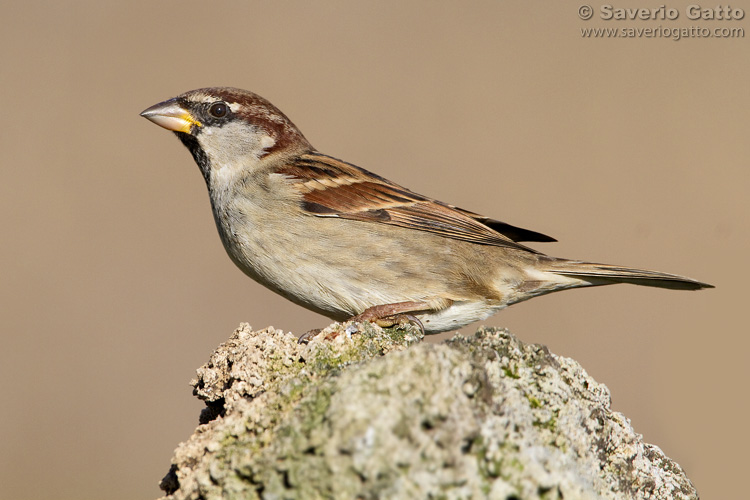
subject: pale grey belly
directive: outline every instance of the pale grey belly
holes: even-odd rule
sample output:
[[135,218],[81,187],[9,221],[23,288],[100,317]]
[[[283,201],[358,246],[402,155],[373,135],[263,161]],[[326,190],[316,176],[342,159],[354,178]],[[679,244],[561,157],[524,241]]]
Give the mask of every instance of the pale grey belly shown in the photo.
[[264,226],[248,231],[238,231],[235,227],[251,227],[247,223],[218,225],[226,249],[233,261],[248,275],[263,285],[303,306],[337,319],[343,319],[376,305],[410,301],[430,300],[436,297],[461,298],[467,294],[467,284],[462,260],[456,253],[456,245],[465,243],[391,226],[387,236],[376,236],[373,223],[299,215],[278,214],[266,218]]

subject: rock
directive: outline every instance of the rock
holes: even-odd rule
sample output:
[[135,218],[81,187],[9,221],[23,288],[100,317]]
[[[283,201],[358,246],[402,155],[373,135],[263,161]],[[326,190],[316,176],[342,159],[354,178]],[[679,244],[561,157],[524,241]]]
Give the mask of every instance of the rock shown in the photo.
[[298,345],[295,336],[270,328],[254,332],[244,323],[198,372],[194,393],[207,404],[196,432],[176,449],[172,469],[160,486],[169,494],[163,499],[414,499],[419,498],[566,499],[698,499],[698,495],[681,468],[655,446],[644,443],[622,414],[611,411],[609,389],[593,380],[575,361],[549,353],[544,346],[525,344],[505,330],[482,328],[471,339],[459,335],[441,344],[423,343],[417,328],[383,330],[368,324],[331,325],[305,345]]

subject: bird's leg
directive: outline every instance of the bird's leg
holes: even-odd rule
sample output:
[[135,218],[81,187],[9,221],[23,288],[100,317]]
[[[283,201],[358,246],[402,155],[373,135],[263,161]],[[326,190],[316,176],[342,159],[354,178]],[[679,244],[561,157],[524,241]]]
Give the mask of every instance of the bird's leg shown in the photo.
[[424,336],[425,331],[422,322],[411,313],[423,312],[434,309],[427,303],[421,302],[410,301],[398,303],[385,304],[374,306],[367,309],[358,315],[352,317],[349,321],[368,321],[376,324],[382,327],[390,327],[396,325],[402,326],[409,323],[415,323],[419,328]]
[[[387,328],[396,325],[402,326],[411,323],[419,327],[424,336],[425,330],[423,324],[416,316],[410,313],[415,313],[433,310],[436,308],[425,302],[408,301],[404,302],[388,304],[384,304],[371,307],[359,314],[350,318],[347,321],[359,322],[366,321],[374,323],[381,327]],[[315,329],[307,332],[299,338],[298,343],[307,343],[313,337],[320,333],[321,329]]]

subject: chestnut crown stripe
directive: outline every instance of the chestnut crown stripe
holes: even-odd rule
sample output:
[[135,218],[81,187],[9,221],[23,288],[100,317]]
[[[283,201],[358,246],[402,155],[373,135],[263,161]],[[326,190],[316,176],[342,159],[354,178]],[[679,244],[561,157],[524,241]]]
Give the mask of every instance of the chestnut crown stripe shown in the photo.
[[[278,151],[301,150],[311,151],[313,149],[311,145],[301,132],[287,116],[275,106],[264,98],[256,94],[232,87],[219,87],[195,90],[183,95],[183,99],[187,98],[198,100],[187,103],[189,107],[197,105],[222,101],[230,106],[235,118],[250,123],[262,124],[265,130],[273,136],[275,143],[272,147],[268,148],[268,154]],[[239,106],[231,106],[235,103]]]

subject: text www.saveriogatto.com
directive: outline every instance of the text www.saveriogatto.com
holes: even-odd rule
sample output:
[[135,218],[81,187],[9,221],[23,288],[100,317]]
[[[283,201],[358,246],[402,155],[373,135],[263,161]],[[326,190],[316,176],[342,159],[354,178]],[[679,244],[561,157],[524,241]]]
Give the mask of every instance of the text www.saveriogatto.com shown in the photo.
[[[657,26],[626,26],[588,27],[580,28],[581,38],[649,38],[678,40],[686,38],[745,38],[745,28],[737,24],[746,17],[744,10],[736,7],[718,5],[712,8],[705,8],[698,5],[689,5],[683,10],[663,5],[650,8],[621,8],[608,4],[602,4],[596,11],[591,5],[581,5],[578,9],[579,19],[588,20],[595,18],[614,23],[625,21],[663,21]],[[704,21],[706,25],[671,26],[667,24],[681,18],[700,22]]]

